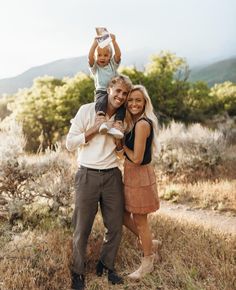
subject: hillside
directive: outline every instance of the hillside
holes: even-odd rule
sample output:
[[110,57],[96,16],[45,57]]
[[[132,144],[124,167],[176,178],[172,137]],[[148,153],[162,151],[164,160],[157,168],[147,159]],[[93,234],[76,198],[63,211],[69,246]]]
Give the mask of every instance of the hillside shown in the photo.
[[231,81],[236,83],[236,57],[235,57],[224,60],[220,61],[219,61],[215,63],[199,68],[192,69],[189,80],[193,82],[200,80],[207,82],[209,86],[213,86],[216,83],[221,83],[225,81]]
[[[16,93],[19,90],[17,89],[29,87],[33,84],[33,79],[37,77],[46,75],[53,76],[57,78],[61,78],[66,76],[71,77],[80,72],[89,73],[87,61],[87,56],[77,57],[58,60],[39,66],[34,67],[30,69],[15,77],[2,79],[0,81],[0,96],[5,93],[8,94]],[[121,65],[126,66],[135,65],[138,69],[143,69],[145,65],[149,60],[149,56],[154,52],[144,49],[146,50],[138,50],[123,54],[122,61]]]
[[34,67],[17,76],[12,78],[8,78],[0,80],[0,94],[6,93],[9,94],[17,92],[18,89],[23,88],[29,87],[33,84],[33,79],[40,76],[48,75],[53,76],[59,78],[66,76],[71,77],[80,71],[88,73],[87,62],[87,58],[84,56],[80,57],[65,59],[59,60],[45,64],[40,66]]
[[[4,93],[9,94],[16,93],[21,88],[31,87],[34,78],[46,75],[53,76],[57,78],[61,78],[66,76],[71,77],[80,72],[88,73],[87,56],[70,58],[58,60],[39,66],[34,67],[15,77],[2,79],[0,81],[0,98]],[[199,67],[192,67],[189,80],[193,82],[200,80],[206,81],[211,87],[216,83],[220,83],[228,80],[236,83],[236,57],[228,59]],[[122,66],[128,66],[133,65],[137,67],[138,69],[143,70],[145,66],[149,61],[151,56],[155,52],[145,49],[124,53],[122,59]]]

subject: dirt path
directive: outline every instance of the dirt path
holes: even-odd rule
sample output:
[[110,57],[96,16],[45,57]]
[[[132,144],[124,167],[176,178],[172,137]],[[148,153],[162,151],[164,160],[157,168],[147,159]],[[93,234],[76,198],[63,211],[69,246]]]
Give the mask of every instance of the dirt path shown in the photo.
[[231,216],[227,216],[227,214],[221,214],[210,210],[194,209],[186,205],[174,204],[165,201],[161,201],[161,207],[157,214],[166,215],[164,216],[172,217],[183,222],[187,222],[210,229],[218,233],[228,234],[236,236],[236,217]]

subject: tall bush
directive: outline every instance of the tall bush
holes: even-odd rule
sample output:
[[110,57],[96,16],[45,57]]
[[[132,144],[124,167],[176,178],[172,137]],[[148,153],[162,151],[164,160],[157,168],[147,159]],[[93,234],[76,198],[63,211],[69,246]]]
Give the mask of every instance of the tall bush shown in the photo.
[[1,203],[5,211],[11,209],[12,213],[14,208],[19,206],[19,204],[24,205],[30,204],[39,198],[43,198],[49,201],[50,200],[54,207],[66,206],[70,205],[73,182],[72,163],[64,151],[63,153],[59,145],[55,151],[48,150],[44,153],[33,155],[26,154],[24,150],[25,140],[20,126],[14,122],[10,122],[6,127],[1,124],[0,139],[1,137],[0,150],[0,181]]
[[75,115],[81,104],[93,100],[93,82],[87,75],[80,74],[72,78],[66,78],[61,80],[50,77],[44,77],[35,79],[33,86],[29,89],[22,90],[17,93],[16,101],[12,107],[16,120],[22,123],[24,133],[27,138],[26,150],[35,152],[39,147],[43,149],[56,143],[61,137],[67,133],[71,118]]
[[222,132],[216,130],[212,130],[202,126],[198,123],[187,126],[182,123],[179,123],[172,121],[168,126],[164,127],[160,130],[159,139],[161,146],[161,150],[159,158],[159,166],[162,168],[163,172],[176,174],[177,173],[183,173],[187,171],[191,173],[197,170],[212,169],[213,171],[215,167],[220,164],[224,155],[226,148],[226,142]]

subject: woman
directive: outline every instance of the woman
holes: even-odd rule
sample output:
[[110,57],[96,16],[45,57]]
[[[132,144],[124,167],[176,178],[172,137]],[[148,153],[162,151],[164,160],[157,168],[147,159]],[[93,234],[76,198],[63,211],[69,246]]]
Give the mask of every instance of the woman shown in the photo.
[[128,276],[136,281],[153,270],[153,265],[156,251],[159,245],[159,240],[152,240],[152,236],[147,218],[148,214],[159,209],[159,201],[156,184],[156,179],[153,166],[151,164],[152,159],[157,156],[157,119],[153,111],[151,100],[145,88],[145,87],[136,84],[130,92],[127,101],[127,121],[129,132],[125,138],[124,153],[126,158],[124,164],[125,207],[124,224],[129,229],[139,238],[139,243],[143,252],[143,256],[140,268]]

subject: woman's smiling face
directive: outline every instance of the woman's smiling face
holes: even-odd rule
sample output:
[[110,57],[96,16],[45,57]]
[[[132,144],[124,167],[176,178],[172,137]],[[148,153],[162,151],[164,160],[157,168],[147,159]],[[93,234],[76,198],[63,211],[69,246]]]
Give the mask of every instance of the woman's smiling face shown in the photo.
[[131,92],[129,96],[128,95],[127,104],[127,108],[130,113],[134,116],[137,117],[141,116],[144,111],[145,105],[145,99],[142,92],[140,90],[136,90],[132,92]]

